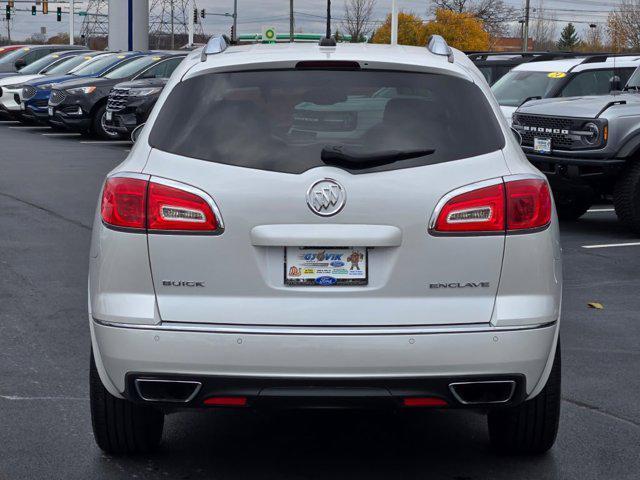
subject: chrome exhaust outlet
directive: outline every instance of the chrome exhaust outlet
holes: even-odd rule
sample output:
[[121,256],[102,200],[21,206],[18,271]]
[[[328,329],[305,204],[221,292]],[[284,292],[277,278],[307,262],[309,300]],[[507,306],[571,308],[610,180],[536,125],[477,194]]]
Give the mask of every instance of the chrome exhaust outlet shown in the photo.
[[197,381],[188,381],[139,378],[135,380],[135,387],[138,394],[141,399],[148,402],[187,403],[194,399],[199,392],[202,386],[201,382]]
[[450,384],[449,388],[456,400],[465,405],[480,405],[508,403],[512,398],[516,389],[516,382],[513,380],[498,380],[494,381],[459,382]]

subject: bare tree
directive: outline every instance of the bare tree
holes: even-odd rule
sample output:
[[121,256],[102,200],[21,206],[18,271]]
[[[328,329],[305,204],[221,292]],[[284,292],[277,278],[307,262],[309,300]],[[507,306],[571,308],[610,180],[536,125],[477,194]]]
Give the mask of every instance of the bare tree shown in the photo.
[[345,11],[343,23],[343,28],[349,36],[351,35],[352,42],[357,42],[364,41],[365,37],[372,31],[371,20],[375,6],[376,0],[345,0]]
[[492,41],[508,33],[510,23],[515,19],[516,15],[514,8],[506,4],[504,0],[431,0],[432,4],[432,10],[441,9],[451,10],[460,13],[466,12],[470,13],[483,22],[485,30],[490,34]]
[[532,27],[530,31],[535,42],[535,46],[537,50],[549,50],[555,48],[557,33],[557,24],[555,20],[551,15],[549,11],[545,10],[544,5],[544,0],[539,0],[537,4],[534,8],[531,16],[532,22]]
[[607,23],[607,29],[613,47],[616,51],[629,50],[637,51],[640,47],[640,0],[622,0],[613,10],[609,15]]

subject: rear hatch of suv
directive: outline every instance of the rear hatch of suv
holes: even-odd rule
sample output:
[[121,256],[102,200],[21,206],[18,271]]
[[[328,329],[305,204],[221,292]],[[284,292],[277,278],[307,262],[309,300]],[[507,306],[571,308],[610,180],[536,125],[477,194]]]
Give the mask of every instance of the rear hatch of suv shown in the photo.
[[149,256],[162,321],[219,324],[303,326],[408,326],[488,323],[491,319],[502,265],[504,235],[435,236],[428,232],[429,220],[438,203],[450,190],[508,174],[503,156],[504,136],[484,95],[471,81],[449,75],[372,70],[327,70],[320,68],[226,73],[206,73],[181,82],[173,89],[157,116],[148,138],[152,149],[144,172],[161,181],[168,178],[207,193],[215,203],[220,228],[216,235],[148,233]]

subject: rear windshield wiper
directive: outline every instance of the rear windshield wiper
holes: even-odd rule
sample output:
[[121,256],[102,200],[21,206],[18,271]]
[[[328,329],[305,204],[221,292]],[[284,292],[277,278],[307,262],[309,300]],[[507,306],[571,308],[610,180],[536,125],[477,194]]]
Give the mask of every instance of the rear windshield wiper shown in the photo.
[[420,148],[370,151],[352,147],[347,147],[343,145],[326,145],[321,152],[321,158],[324,163],[331,165],[340,165],[355,169],[362,169],[420,157],[433,154],[436,150],[434,148],[424,147]]

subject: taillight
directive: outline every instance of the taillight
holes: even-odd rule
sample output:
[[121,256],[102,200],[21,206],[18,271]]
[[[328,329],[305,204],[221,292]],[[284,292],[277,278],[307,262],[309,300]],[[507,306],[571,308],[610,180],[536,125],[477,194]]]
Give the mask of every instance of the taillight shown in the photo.
[[504,231],[504,187],[502,183],[463,193],[452,198],[442,207],[434,229],[439,232],[497,232]]
[[153,182],[149,183],[148,196],[148,206],[147,210],[148,220],[148,230],[153,231],[214,231],[218,229],[218,223],[215,215],[211,207],[201,196],[175,187]]
[[111,177],[106,180],[102,195],[101,214],[104,223],[113,227],[152,232],[219,233],[222,227],[221,222],[214,211],[213,202],[205,200],[206,194],[184,185],[166,181],[159,182],[123,176],[124,177]]
[[550,222],[552,210],[551,196],[547,182],[542,179],[511,179],[505,177],[504,181],[487,186],[484,182],[475,189],[467,187],[459,194],[454,193],[438,210],[436,219],[431,224],[431,231],[436,234],[460,235],[469,234],[493,234],[528,231],[546,227]]
[[506,182],[507,210],[507,231],[516,231],[536,229],[546,226],[551,221],[552,205],[551,196],[547,182],[540,179],[525,179]]
[[101,213],[102,219],[106,224],[117,227],[124,228],[142,230],[146,228],[146,220],[145,215],[147,188],[148,181],[136,178],[120,177],[112,177],[107,179],[103,191],[101,207]]

